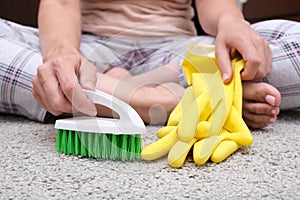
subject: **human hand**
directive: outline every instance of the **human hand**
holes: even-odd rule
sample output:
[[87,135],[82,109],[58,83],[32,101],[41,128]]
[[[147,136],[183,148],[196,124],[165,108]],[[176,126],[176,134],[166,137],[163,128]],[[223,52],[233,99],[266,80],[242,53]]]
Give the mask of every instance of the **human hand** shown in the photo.
[[242,80],[257,80],[262,78],[266,76],[269,71],[271,67],[271,63],[272,59],[271,50],[269,46],[267,41],[265,40],[253,30],[251,28],[249,23],[243,20],[237,20],[227,17],[225,17],[220,20],[218,27],[218,33],[216,37],[216,55],[219,65],[221,71],[223,75],[223,79],[224,83],[228,83],[231,81],[232,77],[231,58],[235,55],[236,51],[240,53],[245,63],[244,69],[241,73]]
[[63,113],[81,112],[88,115],[95,116],[97,113],[95,105],[88,99],[82,89],[94,90],[96,83],[96,71],[95,67],[80,55],[65,55],[63,56],[57,56],[56,58],[45,61],[37,70],[37,74],[32,81],[33,87],[33,96],[36,98],[40,105],[54,115],[57,116]]

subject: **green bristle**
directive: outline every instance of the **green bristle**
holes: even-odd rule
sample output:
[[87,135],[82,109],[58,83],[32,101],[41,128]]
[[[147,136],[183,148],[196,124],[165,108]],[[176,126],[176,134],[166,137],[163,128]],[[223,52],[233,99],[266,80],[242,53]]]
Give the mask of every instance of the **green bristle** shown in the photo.
[[103,134],[107,136],[107,143],[102,147],[105,149],[107,149],[106,154],[105,160],[106,159],[110,159],[111,153],[112,139],[112,134]]
[[119,159],[119,153],[118,138],[120,136],[116,135],[112,135],[111,142],[111,148],[110,159],[114,160]]
[[100,156],[104,159],[108,159],[110,156],[110,152],[111,142],[110,138],[111,138],[110,134],[102,134],[102,140],[101,144],[102,152],[102,156]]
[[100,134],[96,133],[95,132],[94,143],[93,147],[94,149],[93,148],[94,153],[94,157],[97,158],[101,158],[101,151]]
[[88,152],[88,157],[93,157],[94,154],[93,151],[94,150],[93,145],[94,141],[93,143],[94,139],[94,133],[88,133],[88,148],[87,146]]
[[87,155],[87,133],[83,132],[81,132],[81,138],[80,136],[81,142],[81,150],[80,148],[81,152],[80,155],[84,157],[88,156]]
[[91,133],[75,131],[62,130],[58,130],[56,145],[57,152],[68,154],[79,155],[85,157],[89,157],[105,159],[120,160],[124,161],[129,160],[140,159],[141,147],[141,135],[122,135],[98,133]]
[[62,141],[61,142],[62,138],[63,130],[59,129],[58,132],[56,142],[56,148],[57,152],[62,153],[62,151],[61,147]]
[[135,152],[136,154],[135,148],[135,144],[136,146],[135,141],[135,137],[136,136],[133,135],[129,136],[129,142],[128,140],[129,144],[128,150],[129,154],[129,160],[133,160],[135,157]]
[[136,135],[135,138],[136,138],[135,143],[136,150],[135,155],[135,159],[139,159],[141,158],[140,154],[141,154],[142,147],[141,146],[142,142],[141,135]]
[[61,150],[63,153],[67,153],[67,141],[68,131],[67,130],[63,130],[61,141]]
[[74,150],[75,148],[74,154],[76,155],[80,155],[81,151],[80,152],[81,144],[80,135],[78,134],[81,134],[77,131],[75,131],[74,144]]
[[128,156],[128,137],[131,137],[127,135],[120,135],[121,139],[122,137],[120,144],[121,142],[120,155],[121,160],[127,160]]
[[74,133],[73,131],[69,131],[68,135],[67,148],[67,154],[74,154]]

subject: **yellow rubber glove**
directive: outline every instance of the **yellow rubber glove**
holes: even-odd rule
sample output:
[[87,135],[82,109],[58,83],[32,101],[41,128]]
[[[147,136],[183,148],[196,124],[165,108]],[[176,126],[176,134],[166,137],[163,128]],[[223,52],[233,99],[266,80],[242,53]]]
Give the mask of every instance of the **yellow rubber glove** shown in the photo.
[[[229,112],[225,122],[220,137],[208,137],[201,140],[194,145],[194,150],[193,155],[195,163],[199,164],[203,164],[210,158],[214,162],[221,162],[238,149],[242,145],[248,146],[252,144],[253,138],[248,128],[242,118],[242,88],[240,76],[240,72],[244,66],[244,61],[240,59],[234,59],[232,63],[234,71],[234,77],[231,83],[229,83],[233,85],[224,85],[226,93],[227,103],[227,109]],[[230,100],[232,100],[232,104],[228,107]]]
[[152,160],[160,157],[168,153],[168,161],[171,167],[181,167],[183,164],[190,149],[194,144],[194,161],[198,164],[204,164],[210,157],[213,162],[220,162],[226,158],[235,151],[242,145],[250,145],[253,140],[249,130],[243,121],[241,113],[242,103],[242,89],[239,71],[244,67],[243,61],[233,59],[234,77],[230,84],[224,85],[219,72],[216,60],[214,56],[214,46],[202,46],[197,44],[190,46],[183,62],[183,67],[188,82],[191,86],[187,88],[182,99],[170,115],[167,125],[158,131],[159,140],[145,147],[142,151],[142,158],[148,160]]

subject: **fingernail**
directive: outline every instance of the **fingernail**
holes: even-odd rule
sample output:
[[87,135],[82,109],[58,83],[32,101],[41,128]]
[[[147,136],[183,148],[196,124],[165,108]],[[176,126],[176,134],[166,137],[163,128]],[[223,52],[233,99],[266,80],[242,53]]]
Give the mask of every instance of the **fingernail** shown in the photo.
[[224,73],[223,76],[223,80],[226,81],[229,79],[229,74],[228,73]]
[[84,86],[85,84],[86,88],[87,89],[94,90],[95,89],[95,85],[92,83],[94,82],[89,81],[85,82]]
[[271,118],[269,121],[270,123],[274,123],[276,120],[276,118]]
[[268,103],[273,106],[275,106],[275,97],[270,95],[267,95],[265,98],[265,99],[267,102]]

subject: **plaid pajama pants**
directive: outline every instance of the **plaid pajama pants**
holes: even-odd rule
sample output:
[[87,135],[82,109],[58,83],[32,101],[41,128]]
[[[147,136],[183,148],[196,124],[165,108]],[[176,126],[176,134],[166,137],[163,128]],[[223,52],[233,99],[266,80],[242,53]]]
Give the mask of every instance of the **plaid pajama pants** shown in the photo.
[[[39,105],[32,95],[32,80],[36,73],[36,69],[42,64],[42,59],[41,50],[39,44],[38,29],[24,26],[15,23],[0,19],[0,112],[26,116],[27,118],[42,122],[45,120],[46,110]],[[184,55],[188,45],[194,43],[214,44],[214,38],[209,36],[183,37],[179,37],[149,40],[134,40],[104,37],[83,33],[81,41],[80,52],[90,61],[96,66],[99,72],[103,72],[113,66],[117,66],[122,67],[128,70],[134,75],[146,72],[158,67],[169,63],[173,61],[180,61]],[[281,108],[284,109],[300,107],[300,23],[290,21],[278,20],[257,23],[252,25],[253,29],[269,41],[273,56],[272,69],[270,73],[263,81],[275,86],[280,92],[282,96],[282,101]],[[183,72],[179,65],[179,81],[182,85],[186,84]]]

